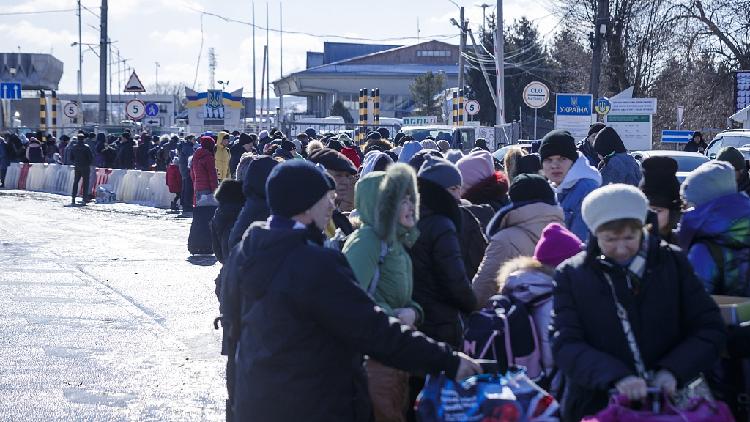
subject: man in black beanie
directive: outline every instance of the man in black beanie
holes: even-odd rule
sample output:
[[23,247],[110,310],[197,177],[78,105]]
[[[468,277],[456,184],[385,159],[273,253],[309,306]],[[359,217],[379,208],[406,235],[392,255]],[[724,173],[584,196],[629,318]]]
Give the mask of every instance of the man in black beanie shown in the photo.
[[590,165],[596,167],[599,163],[600,160],[594,148],[595,140],[596,136],[600,131],[606,127],[605,123],[597,122],[590,126],[588,133],[586,138],[579,143],[578,148],[581,153],[589,160]]
[[623,142],[619,135],[613,127],[604,127],[596,136],[594,148],[596,152],[601,160],[598,166],[598,168],[602,176],[602,185],[617,183],[628,184],[632,186],[638,186],[642,177],[641,167],[636,160],[632,156],[628,154]]
[[242,154],[253,151],[255,144],[257,141],[257,135],[251,134],[241,133],[238,138],[230,147],[230,162],[229,160],[230,173],[233,178],[235,177],[236,170],[241,158]]
[[[367,389],[367,380],[363,365],[365,355],[402,370],[433,374],[443,373],[458,380],[482,371],[478,364],[464,355],[411,330],[388,317],[359,286],[346,258],[337,250],[323,247],[323,233],[333,210],[333,182],[323,170],[305,160],[292,160],[278,165],[272,170],[266,185],[267,197],[271,215],[268,220],[251,225],[240,244],[234,249],[226,266],[227,272],[222,284],[222,299],[222,314],[240,343],[236,355],[234,420],[245,421],[285,422],[294,420],[363,422],[372,420],[372,406]],[[282,406],[277,400],[280,396],[286,397]]]
[[742,152],[740,152],[737,148],[730,146],[721,149],[717,155],[716,160],[725,161],[732,165],[735,170],[735,179],[736,179],[739,192],[744,192],[750,194],[750,176],[748,172],[747,162]]
[[681,209],[682,203],[680,195],[680,183],[677,178],[678,164],[676,160],[667,156],[656,156],[645,159],[642,163],[643,178],[639,186],[648,199],[650,208],[657,216],[659,233],[663,239],[670,243],[676,243],[677,240],[673,233],[682,214]]

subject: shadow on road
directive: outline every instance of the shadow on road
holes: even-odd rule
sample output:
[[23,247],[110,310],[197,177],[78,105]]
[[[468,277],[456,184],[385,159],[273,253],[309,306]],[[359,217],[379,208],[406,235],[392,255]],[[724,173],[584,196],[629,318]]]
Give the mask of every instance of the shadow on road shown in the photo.
[[205,266],[210,266],[214,265],[217,261],[216,257],[212,255],[193,255],[186,258],[187,261],[194,265]]

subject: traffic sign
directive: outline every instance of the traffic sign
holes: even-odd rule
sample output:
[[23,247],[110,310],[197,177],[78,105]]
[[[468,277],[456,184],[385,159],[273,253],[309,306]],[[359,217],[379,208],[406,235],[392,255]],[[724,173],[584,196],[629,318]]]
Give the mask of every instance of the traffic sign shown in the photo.
[[661,143],[685,143],[689,142],[692,138],[694,132],[687,130],[662,130],[662,134]]
[[612,105],[612,104],[609,99],[608,99],[604,97],[597,99],[595,103],[595,110],[597,114],[602,115],[606,115],[611,111]]
[[148,117],[143,120],[143,124],[147,126],[161,126],[161,119],[159,118],[152,117]]
[[541,82],[533,81],[526,86],[523,91],[523,100],[528,107],[536,109],[546,106],[549,101],[550,93],[549,88]]
[[138,120],[145,116],[145,104],[141,100],[135,99],[127,102],[125,108],[126,113],[131,119]]
[[592,95],[586,94],[557,94],[556,114],[564,116],[586,116],[590,117],[592,114]]
[[464,108],[467,114],[471,116],[473,116],[479,113],[480,109],[480,105],[478,101],[476,100],[470,100],[465,103]]
[[17,100],[21,99],[21,83],[0,83],[0,99]]
[[157,116],[159,113],[159,108],[157,104],[153,103],[147,103],[145,106],[145,112],[146,116],[153,117]]
[[63,107],[63,111],[64,115],[70,118],[75,118],[79,113],[79,108],[77,104],[78,103],[70,102]]
[[124,92],[146,92],[145,88],[134,70],[124,88]]

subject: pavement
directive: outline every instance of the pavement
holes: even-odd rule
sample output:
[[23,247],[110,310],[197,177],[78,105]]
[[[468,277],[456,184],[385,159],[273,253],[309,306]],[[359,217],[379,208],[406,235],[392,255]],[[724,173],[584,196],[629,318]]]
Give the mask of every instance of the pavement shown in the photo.
[[188,421],[223,420],[226,394],[224,376],[226,358],[220,355],[221,332],[213,329],[213,320],[218,314],[218,306],[213,283],[220,267],[212,258],[190,259],[186,244],[191,219],[178,219],[164,210],[128,204],[92,204],[72,207],[67,196],[0,189],[0,421],[125,421],[129,420]]

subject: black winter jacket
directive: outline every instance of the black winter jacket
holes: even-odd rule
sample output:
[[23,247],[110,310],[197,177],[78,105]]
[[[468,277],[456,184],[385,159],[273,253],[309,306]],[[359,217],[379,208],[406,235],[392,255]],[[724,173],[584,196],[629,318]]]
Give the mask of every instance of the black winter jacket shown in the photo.
[[220,184],[215,194],[215,198],[219,204],[216,210],[210,226],[211,230],[213,250],[217,260],[223,264],[231,251],[229,244],[229,238],[231,230],[235,223],[245,202],[245,197],[242,190],[242,182],[230,179],[225,179]]
[[462,346],[463,335],[458,314],[472,312],[476,307],[477,301],[466,272],[458,233],[462,227],[462,217],[461,212],[454,198],[442,187],[423,179],[418,179],[418,187],[420,195],[420,219],[418,225],[420,236],[409,252],[413,263],[414,282],[413,299],[422,306],[424,313],[424,321],[417,327],[424,333],[437,340],[446,342],[457,348]]
[[90,167],[93,163],[93,154],[90,148],[84,143],[78,140],[77,142],[68,148],[72,148],[71,152],[72,160],[73,165],[78,168],[83,168]]
[[248,166],[242,185],[242,190],[245,197],[245,203],[234,225],[231,230],[228,240],[229,250],[239,243],[248,227],[255,221],[264,221],[269,217],[270,213],[267,203],[265,189],[266,182],[271,171],[278,163],[278,162],[269,156],[255,156]]
[[119,143],[116,159],[116,164],[117,168],[122,169],[133,169],[135,162],[135,149],[134,151],[135,143],[131,140]]
[[364,353],[390,366],[404,370],[455,375],[459,361],[446,345],[437,343],[400,325],[381,311],[359,286],[344,256],[338,251],[321,247],[324,234],[312,229],[270,228],[269,222],[256,222],[249,229],[241,244],[234,248],[226,267],[227,273],[222,294],[222,311],[239,333],[239,345],[236,356],[235,419],[242,421],[369,421],[373,416],[362,363]]
[[[474,278],[483,259],[487,244],[487,240],[484,235],[484,231],[479,220],[469,207],[460,204],[459,208],[461,212],[462,216],[461,232],[459,234],[459,240],[466,273],[469,280]],[[488,205],[483,205],[491,210],[492,208]]]
[[607,270],[613,281],[619,301],[625,308],[647,371],[669,370],[681,385],[695,378],[703,371],[709,370],[718,359],[725,340],[725,328],[717,306],[704,289],[683,253],[676,247],[659,241],[658,237],[650,236],[644,276],[641,282],[633,281],[639,292],[635,294],[628,288],[623,268],[617,265],[608,266],[598,258],[601,254],[596,241],[589,242],[588,250],[580,253],[559,266],[555,278],[553,327],[555,331],[552,344],[555,362],[566,377],[566,387],[562,400],[561,420],[578,421],[584,416],[595,414],[608,405],[608,392],[616,382],[629,375],[636,375],[634,359],[618,316],[611,291],[602,273]]

